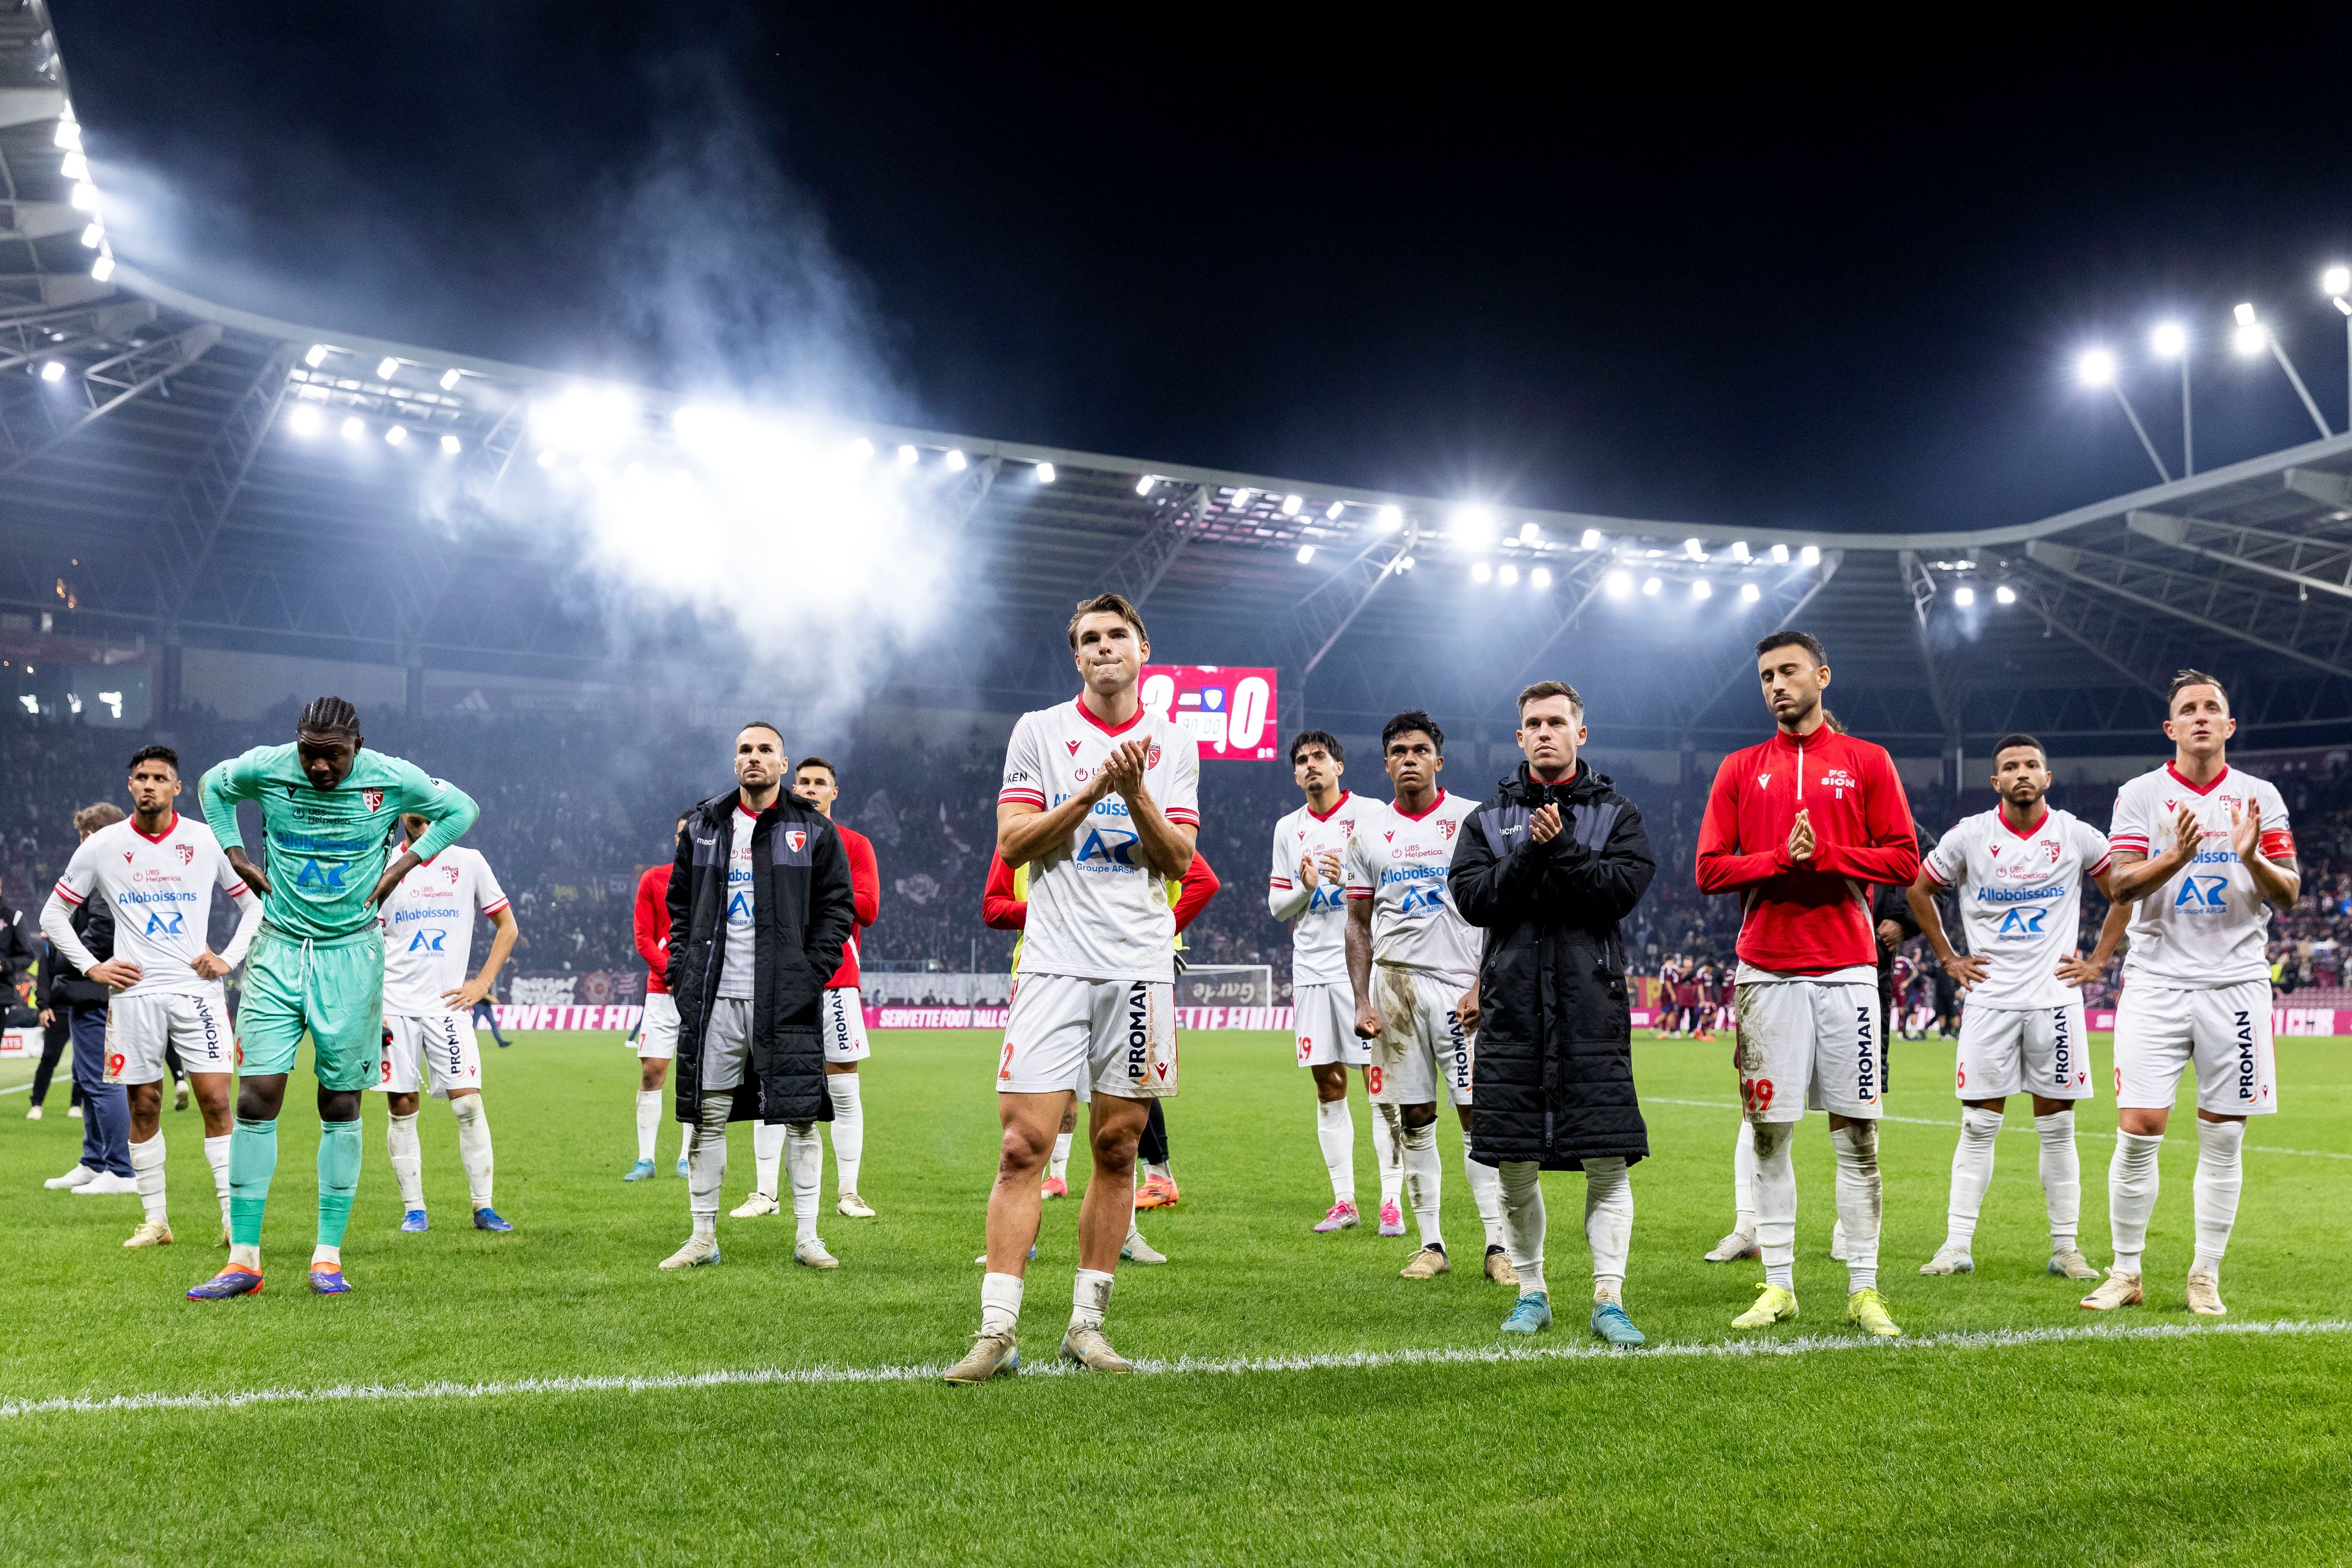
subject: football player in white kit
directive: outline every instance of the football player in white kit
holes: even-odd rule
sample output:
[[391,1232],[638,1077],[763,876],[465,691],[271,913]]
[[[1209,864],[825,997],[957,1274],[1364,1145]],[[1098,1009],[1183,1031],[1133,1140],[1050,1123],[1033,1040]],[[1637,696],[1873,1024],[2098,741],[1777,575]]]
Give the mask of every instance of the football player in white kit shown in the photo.
[[[166,1202],[165,1145],[159,1122],[166,1048],[176,1048],[202,1112],[205,1158],[212,1170],[222,1218],[221,1246],[227,1246],[228,1151],[234,1126],[230,1089],[236,1046],[221,979],[240,963],[261,919],[260,903],[230,867],[207,824],[175,811],[182,785],[174,750],[150,745],[132,756],[129,781],[134,813],[84,838],[43,909],[39,926],[54,950],[89,977],[115,988],[107,1010],[106,1082],[126,1085],[131,1122],[129,1154],[143,1219],[123,1245],[138,1248],[173,1243]],[[95,894],[113,908],[115,935],[112,958],[100,964],[72,931],[71,910]],[[211,952],[207,939],[214,888],[229,893],[239,924],[220,955]]]
[[2194,1063],[2200,1152],[2193,1186],[2195,1251],[2185,1291],[2190,1312],[2223,1316],[2218,1275],[2240,1199],[2245,1119],[2277,1110],[2266,935],[2273,910],[2293,907],[2301,880],[2287,810],[2274,785],[2228,767],[2224,747],[2235,727],[2221,683],[2202,672],[2184,670],[2171,682],[2165,730],[2177,750],[2166,767],[2127,781],[2118,792],[2110,830],[2112,897],[2135,904],[2113,1043],[2119,1133],[2109,1172],[2110,1222],[2115,1255],[2108,1279],[2080,1303],[2088,1310],[2108,1310],[2141,1301],[2145,1234],[2158,1192],[2158,1155],[2180,1072]]
[[[1395,792],[1391,803],[1366,802],[1350,837],[1345,864],[1349,906],[1345,947],[1360,1037],[1375,1042],[1365,1079],[1377,1115],[1396,1114],[1405,1188],[1422,1243],[1401,1272],[1405,1279],[1424,1280],[1451,1270],[1440,1221],[1441,1176],[1435,1138],[1436,1101],[1442,1082],[1466,1133],[1471,1124],[1475,991],[1482,937],[1456,911],[1447,884],[1461,821],[1477,810],[1477,799],[1449,794],[1438,783],[1444,734],[1427,713],[1413,709],[1393,716],[1382,730],[1383,763]],[[1517,1285],[1503,1239],[1500,1176],[1496,1167],[1470,1161],[1465,1138],[1465,1170],[1486,1234],[1485,1275],[1497,1283]]]
[[1102,1331],[1117,1264],[1133,1218],[1134,1162],[1150,1101],[1178,1091],[1173,1006],[1174,916],[1159,880],[1181,878],[1191,863],[1198,824],[1198,754],[1193,739],[1171,721],[1143,709],[1136,685],[1150,643],[1139,612],[1120,595],[1105,593],[1080,602],[1067,625],[1068,641],[1085,688],[1076,700],[1023,716],[1009,744],[998,805],[998,853],[1009,868],[1029,867],[1025,930],[997,1080],[1003,1142],[989,1206],[981,1326],[971,1351],[945,1375],[950,1384],[976,1384],[1019,1364],[1015,1338],[1027,1258],[1038,1232],[1043,1172],[1060,1122],[1082,1082],[1091,1086],[1089,1136],[1095,1164],[1079,1214],[1080,1261],[1062,1355],[1100,1371],[1132,1372]]
[[[1274,828],[1268,904],[1273,916],[1295,928],[1293,999],[1297,1064],[1311,1071],[1318,1099],[1318,1138],[1332,1186],[1332,1206],[1312,1229],[1322,1233],[1358,1226],[1361,1219],[1355,1201],[1354,1125],[1347,1103],[1347,1072],[1371,1065],[1371,1044],[1355,1031],[1356,1009],[1346,959],[1345,854],[1361,804],[1340,785],[1345,758],[1339,741],[1326,732],[1312,729],[1297,736],[1289,747],[1295,778],[1306,797],[1305,805],[1283,818]],[[1403,1182],[1394,1107],[1374,1107],[1371,1124],[1381,1192],[1378,1234],[1401,1237],[1404,1230],[1399,1198]]]
[[[422,1089],[447,1100],[454,1117],[475,1228],[501,1233],[514,1228],[493,1207],[494,1152],[482,1099],[478,1041],[470,1019],[472,1005],[488,996],[520,932],[507,897],[481,853],[462,844],[450,846],[413,868],[378,909],[384,959],[383,1054],[376,1088],[387,1093],[389,1156],[404,1207],[403,1233],[428,1229],[416,1121]],[[493,943],[480,971],[467,977],[477,912],[494,925]],[[411,849],[431,826],[422,815],[402,816],[403,850]]]
[[[2095,955],[2085,961],[2077,950],[2081,886],[2085,876],[2106,892],[2111,854],[2106,835],[2067,812],[2043,804],[2051,781],[2045,749],[2034,737],[2013,733],[1996,744],[1991,781],[2002,804],[1956,823],[1929,852],[1907,894],[1908,905],[1938,960],[1967,993],[1957,1050],[1955,1092],[1963,1103],[1962,1132],[1953,1160],[1947,1239],[1920,1272],[1937,1276],[1973,1272],[1972,1243],[2008,1095],[2031,1094],[2051,1234],[2050,1274],[2082,1281],[2098,1276],[2076,1247],[2081,1172],[2074,1137],[2074,1103],[2094,1097],[2080,985],[2102,973],[2121,935],[2125,906],[2113,904]],[[1947,935],[1935,894],[1956,888],[1970,952],[1957,954]]]

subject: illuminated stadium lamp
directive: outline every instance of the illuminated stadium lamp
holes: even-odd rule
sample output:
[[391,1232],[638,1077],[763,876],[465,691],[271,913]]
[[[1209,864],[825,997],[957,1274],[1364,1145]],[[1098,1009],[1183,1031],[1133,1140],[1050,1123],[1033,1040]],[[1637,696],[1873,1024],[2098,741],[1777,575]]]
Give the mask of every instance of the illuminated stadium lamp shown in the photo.
[[458,385],[462,372],[454,367],[446,370],[438,380],[438,384],[443,391],[453,391]]
[[1316,554],[1316,547],[1310,543],[1299,545],[1296,552],[1296,559],[1299,564],[1309,564]]
[[1601,541],[1601,533],[1596,528],[1589,528],[1583,531],[1580,539],[1580,548],[1589,550],[1597,549]]
[[1412,571],[1417,564],[1416,558],[1410,555],[1406,555],[1400,558],[1397,562],[1397,569],[1400,572]]
[[53,144],[59,148],[79,151],[82,147],[81,131],[77,121],[73,119],[71,110],[68,107],[53,131]]
[[1684,551],[1688,558],[1695,560],[1703,560],[1707,558],[1701,540],[1696,538],[1684,540]]
[[1691,590],[1692,598],[1696,601],[1706,601],[1712,597],[1712,586],[1708,580],[1702,578],[1694,580]]
[[1489,563],[1480,560],[1473,565],[1471,572],[1474,582],[1484,583],[1490,581],[1493,576],[1493,570]]
[[1746,540],[1735,540],[1730,548],[1730,552],[1737,562],[1746,563],[1751,560],[1751,554]]
[[1154,476],[1146,475],[1139,477],[1134,486],[1136,494],[1139,497],[1148,497],[1155,486],[1156,479]]
[[312,344],[303,358],[307,366],[315,369],[321,365],[330,351],[325,344]]
[[1040,462],[1035,466],[1034,473],[1037,482],[1044,485],[1051,485],[1056,481],[1056,471],[1052,462]]
[[90,269],[90,277],[96,281],[102,283],[109,281],[115,271],[116,264],[111,255],[102,252],[95,260]]
[[94,220],[86,226],[81,235],[81,243],[84,248],[97,248],[104,237],[103,225]]
[[1995,595],[1997,602],[2002,605],[2011,605],[2016,603],[2017,596],[2015,591],[2006,583],[1996,587]]
[[2184,328],[2176,321],[2165,321],[2158,324],[2150,331],[2150,351],[2159,358],[2169,360],[2180,358],[2187,350],[2187,335]]
[[1807,567],[1817,566],[1821,559],[1821,551],[1817,546],[1809,544],[1802,547],[1799,554],[1800,563]]
[[1964,609],[1972,607],[1975,601],[1975,593],[1972,588],[1964,585],[1956,589],[1953,596],[1955,604]]
[[358,416],[350,416],[341,425],[341,433],[345,439],[354,441],[363,438],[365,432],[364,423]]
[[1744,583],[1741,588],[1741,598],[1744,602],[1754,603],[1760,600],[1760,590],[1756,583]]
[[1516,565],[1507,563],[1500,568],[1497,573],[1500,582],[1507,586],[1515,585],[1518,580],[1519,572]]
[[456,456],[462,451],[462,442],[456,434],[445,434],[440,437],[439,444],[440,447],[445,455]]
[[2252,358],[2268,349],[2291,383],[2325,440],[2331,434],[2307,389],[2274,333],[2259,320],[2252,303],[2240,303],[2232,310],[2237,326],[2232,337],[2232,347],[2242,356]]
[[2239,303],[2232,310],[2236,325],[2231,340],[2233,350],[2242,356],[2250,358],[2259,354],[2266,345],[2267,335],[2259,321],[2253,306],[2250,303]]
[[383,438],[387,444],[397,446],[404,444],[408,437],[408,433],[405,426],[396,423],[387,428]]
[[1295,494],[1286,496],[1280,506],[1281,516],[1289,517],[1296,517],[1299,512],[1303,505],[1303,498]]
[[1547,590],[1551,586],[1553,579],[1551,572],[1548,567],[1538,566],[1532,569],[1529,577],[1531,586],[1538,590]]
[[1785,543],[1776,543],[1770,548],[1769,558],[1774,564],[1785,564],[1790,559],[1790,552]]
[[540,466],[551,469],[557,462],[557,453],[551,447],[541,449],[537,460]]
[[1380,507],[1375,520],[1382,532],[1391,532],[1402,527],[1403,516],[1401,508],[1392,505]]
[[2335,265],[2325,269],[2322,277],[2322,290],[2332,297],[2340,297],[2352,292],[2352,267]]
[[293,434],[306,438],[316,434],[323,425],[322,416],[315,406],[304,402],[296,406],[289,415],[289,428]]
[[1343,514],[1345,503],[1334,500],[1326,510],[1325,517],[1328,521],[1338,521]]
[[1458,541],[1466,545],[1480,546],[1491,542],[1495,532],[1495,519],[1490,509],[1477,505],[1461,507],[1454,516],[1454,530]]
[[43,363],[40,373],[41,378],[45,382],[55,383],[62,380],[66,373],[66,367],[62,361],[53,360]]
[[2085,386],[2105,387],[2114,384],[2116,368],[2114,354],[2104,349],[2094,348],[2084,351],[2078,358],[2076,365],[2078,378]]
[[1522,524],[1517,535],[1518,542],[1524,545],[1533,546],[1540,541],[1540,529],[1538,524],[1530,521]]
[[73,185],[70,195],[70,204],[76,210],[95,213],[98,205],[98,194],[95,185],[85,180],[77,183]]
[[1644,596],[1655,596],[1661,591],[1662,580],[1654,575],[1645,579],[1642,586],[1642,591]]
[[962,472],[968,466],[968,460],[964,453],[958,449],[950,449],[946,453],[945,459],[946,466],[952,472]]
[[1611,571],[1605,580],[1606,591],[1613,598],[1626,598],[1632,592],[1633,583],[1630,574],[1622,570]]
[[1244,486],[1234,489],[1228,506],[1232,510],[1242,510],[1247,507],[1255,492],[1249,487]]
[[61,160],[59,172],[63,178],[76,181],[88,179],[89,167],[86,156],[79,150],[68,151]]
[[919,455],[917,447],[909,444],[902,444],[898,449],[898,460],[901,465],[911,465],[919,462]]
[[395,358],[388,356],[380,361],[375,371],[379,380],[389,380],[396,374],[399,368],[399,361]]
[[875,454],[874,444],[867,438],[860,436],[850,442],[846,451],[852,460],[861,464],[870,459]]

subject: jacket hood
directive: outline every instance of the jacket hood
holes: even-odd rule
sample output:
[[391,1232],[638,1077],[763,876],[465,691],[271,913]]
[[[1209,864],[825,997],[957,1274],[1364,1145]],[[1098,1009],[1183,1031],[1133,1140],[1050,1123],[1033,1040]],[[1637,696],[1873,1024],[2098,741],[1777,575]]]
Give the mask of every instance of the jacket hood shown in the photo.
[[1498,781],[1500,796],[1533,805],[1553,798],[1575,800],[1591,799],[1614,788],[1610,777],[1597,773],[1584,758],[1578,758],[1576,772],[1564,783],[1548,785],[1535,779],[1528,764],[1522,760],[1513,774]]

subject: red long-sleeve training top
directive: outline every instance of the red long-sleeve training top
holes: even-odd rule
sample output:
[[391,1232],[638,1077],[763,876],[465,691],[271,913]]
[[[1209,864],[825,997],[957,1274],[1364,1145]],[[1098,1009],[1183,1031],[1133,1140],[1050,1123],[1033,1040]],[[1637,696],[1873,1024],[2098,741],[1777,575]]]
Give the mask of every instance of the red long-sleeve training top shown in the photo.
[[667,945],[670,923],[666,896],[672,870],[671,863],[662,863],[646,868],[641,874],[635,893],[633,925],[635,948],[648,967],[646,988],[647,994],[667,994],[666,969],[667,959]]
[[878,864],[870,841],[860,832],[835,824],[835,831],[842,839],[852,875],[856,928],[844,947],[840,967],[826,984],[827,988],[856,988],[860,984],[859,953],[861,934],[878,920],[879,883]]
[[[1696,856],[1696,883],[1704,894],[1741,893],[1744,916],[1736,951],[1742,962],[1780,973],[1817,974],[1876,963],[1869,884],[1908,884],[1920,865],[1915,825],[1893,760],[1882,747],[1823,727],[1802,738],[1784,734],[1727,757],[1717,771],[1700,828]],[[1802,867],[1790,861],[1786,843],[1799,809],[1807,810],[1817,846],[1812,861]]]
[[[1026,903],[1021,896],[1014,871],[993,852],[982,901],[983,924],[994,930],[1025,930]],[[1181,881],[1178,899],[1172,909],[1176,931],[1181,935],[1222,885],[1202,852],[1197,852]]]

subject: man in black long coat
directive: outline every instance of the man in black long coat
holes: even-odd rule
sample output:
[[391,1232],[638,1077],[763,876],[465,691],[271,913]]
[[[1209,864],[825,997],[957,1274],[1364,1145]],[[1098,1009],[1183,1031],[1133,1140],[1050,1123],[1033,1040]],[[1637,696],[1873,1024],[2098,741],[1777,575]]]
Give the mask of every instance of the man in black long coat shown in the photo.
[[1633,1079],[1625,954],[1618,926],[1644,893],[1656,868],[1637,808],[1576,756],[1586,737],[1580,696],[1564,682],[1541,681],[1521,693],[1518,741],[1526,760],[1462,826],[1449,882],[1462,917],[1486,932],[1476,996],[1478,1038],[1470,1158],[1500,1168],[1507,1245],[1521,1292],[1502,1330],[1533,1334],[1551,1323],[1542,1259],[1545,1217],[1539,1172],[1580,1169],[1587,1175],[1585,1222],[1596,1275],[1591,1330],[1615,1346],[1644,1343],[1621,1301],[1633,1211],[1627,1167],[1649,1153]]

